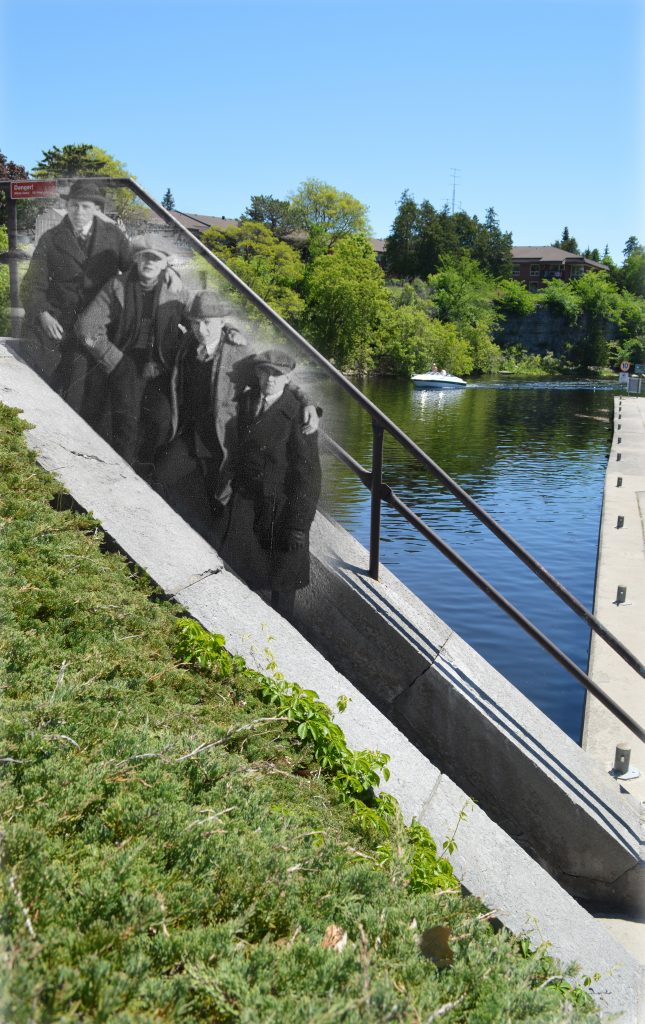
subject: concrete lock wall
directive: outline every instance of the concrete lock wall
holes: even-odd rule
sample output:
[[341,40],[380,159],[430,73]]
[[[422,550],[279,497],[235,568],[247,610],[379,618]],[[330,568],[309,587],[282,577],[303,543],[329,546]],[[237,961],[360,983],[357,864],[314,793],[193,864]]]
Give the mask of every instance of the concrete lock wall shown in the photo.
[[298,607],[298,625],[315,646],[374,703],[423,752],[576,897],[626,909],[644,905],[645,873],[641,852],[642,830],[637,802],[621,794],[619,787],[589,756],[382,566],[379,583],[367,576],[368,553],[339,526],[318,515],[312,534],[312,584]]

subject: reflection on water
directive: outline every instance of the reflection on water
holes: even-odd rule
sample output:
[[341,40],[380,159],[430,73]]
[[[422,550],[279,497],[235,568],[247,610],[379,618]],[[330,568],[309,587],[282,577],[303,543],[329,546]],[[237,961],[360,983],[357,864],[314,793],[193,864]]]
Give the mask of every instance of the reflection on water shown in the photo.
[[[517,381],[496,378],[456,391],[417,391],[407,382],[383,380],[366,382],[362,390],[587,607],[592,605],[602,491],[610,438],[613,385],[589,381]],[[573,738],[579,739],[584,689],[399,516],[383,506],[381,561]],[[435,479],[395,443],[386,439],[384,477],[398,495],[581,667],[586,668],[589,636],[585,625],[544,586]],[[333,515],[364,544],[369,545],[369,494],[355,476],[334,461],[328,467],[325,503]],[[327,426],[354,458],[369,468],[371,460],[370,417],[341,397]]]

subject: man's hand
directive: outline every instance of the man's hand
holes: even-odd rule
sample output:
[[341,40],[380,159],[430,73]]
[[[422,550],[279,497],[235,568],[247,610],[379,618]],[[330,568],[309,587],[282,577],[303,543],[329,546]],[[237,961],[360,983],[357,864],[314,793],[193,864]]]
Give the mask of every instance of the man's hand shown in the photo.
[[173,265],[168,264],[163,274],[163,281],[168,290],[172,294],[178,294],[182,293],[184,286],[180,275]]
[[239,329],[232,322],[227,322],[222,326],[221,341],[223,342],[227,342],[236,346],[242,347],[246,346],[246,341]]
[[44,311],[39,314],[40,323],[45,336],[52,341],[62,341],[64,334],[64,329],[57,319],[47,311]]
[[314,433],[318,430],[319,422],[319,418],[316,406],[312,405],[308,405],[303,408],[303,420],[302,433],[305,435],[309,435]]

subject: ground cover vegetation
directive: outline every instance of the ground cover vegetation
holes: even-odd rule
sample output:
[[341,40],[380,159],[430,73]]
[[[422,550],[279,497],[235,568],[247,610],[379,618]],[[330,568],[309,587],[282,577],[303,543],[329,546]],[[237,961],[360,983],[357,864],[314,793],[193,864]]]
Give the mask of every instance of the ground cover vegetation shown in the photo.
[[24,423],[15,411],[0,405],[0,647],[2,670],[2,935],[0,1013],[7,1024],[94,1022],[359,1022],[552,1022],[598,1020],[584,983],[574,986],[543,948],[532,953],[528,942],[492,925],[490,912],[460,890],[447,858],[459,842],[459,819],[441,850],[418,822],[405,827],[393,800],[376,788],[388,776],[385,756],[348,750],[340,727],[312,690],[253,672],[226,651],[223,637],[210,635],[157,592],[149,579],[110,548],[92,517],[72,510],[54,479],[39,468],[23,441]]
[[[555,279],[535,295],[511,277],[512,235],[501,227],[495,209],[487,209],[483,217],[417,200],[407,190],[401,195],[381,266],[369,241],[368,209],[357,198],[313,177],[282,199],[269,195],[252,195],[237,227],[207,230],[201,239],[283,317],[304,334],[326,356],[346,372],[406,375],[427,370],[433,362],[459,375],[501,371],[537,375],[615,368],[624,358],[634,363],[645,360],[645,249],[634,235],[626,241],[621,267],[612,260],[607,248],[587,248],[582,254],[609,267],[609,272],[591,273],[567,283]],[[84,143],[47,149],[32,171],[33,177],[128,174],[125,165],[100,148]],[[526,328],[537,319],[546,320],[557,345],[537,352],[526,339]],[[119,190],[116,207],[125,221],[134,212],[141,218],[146,213],[127,191]],[[0,156],[0,174],[4,177],[27,177],[27,169]],[[579,245],[566,226],[553,245],[580,255]],[[6,267],[0,267],[0,299],[7,288]],[[169,187],[161,202],[173,210],[175,199]],[[36,206],[22,202],[22,216],[30,216]],[[0,224],[7,217],[0,195]]]

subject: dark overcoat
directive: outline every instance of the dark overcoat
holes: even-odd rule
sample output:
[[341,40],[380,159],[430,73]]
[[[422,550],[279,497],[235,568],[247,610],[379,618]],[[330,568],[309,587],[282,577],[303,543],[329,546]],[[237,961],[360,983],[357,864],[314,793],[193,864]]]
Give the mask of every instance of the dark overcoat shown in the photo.
[[37,244],[29,267],[22,282],[21,295],[28,325],[37,328],[39,314],[45,311],[53,315],[62,325],[66,333],[70,332],[77,318],[107,281],[119,272],[127,269],[131,263],[130,245],[126,237],[116,224],[95,216],[87,251],[77,241],[69,218],[65,216],[61,223],[44,233]]
[[[114,356],[128,353],[134,343],[141,316],[139,305],[139,292],[136,286],[137,271],[134,265],[127,274],[114,277],[105,284],[76,321],[75,330],[82,347],[90,353],[108,374],[114,367]],[[173,370],[181,343],[180,324],[187,319],[186,310],[190,294],[181,287],[172,287],[163,280],[156,289],[153,314],[154,326],[154,355],[170,376]]]
[[[132,261],[129,242],[121,230],[112,222],[95,217],[86,250],[77,241],[69,218],[65,216],[61,223],[44,233],[37,244],[30,264],[21,284],[21,300],[25,310],[24,334],[31,344],[28,356],[34,365],[76,410],[91,420],[87,391],[95,392],[89,402],[90,407],[97,401],[103,381],[74,337],[73,326],[78,317],[108,280],[129,267]],[[48,312],[58,320],[65,332],[62,342],[53,342],[45,337],[39,318],[42,312]]]
[[243,392],[238,403],[238,441],[235,460],[229,528],[221,554],[252,587],[277,591],[299,589],[309,584],[309,545],[289,551],[290,536],[294,530],[308,533],[314,517],[321,487],[321,471],[316,434],[302,434],[302,403],[289,387],[258,419],[257,413],[261,395],[257,386]]

